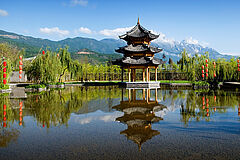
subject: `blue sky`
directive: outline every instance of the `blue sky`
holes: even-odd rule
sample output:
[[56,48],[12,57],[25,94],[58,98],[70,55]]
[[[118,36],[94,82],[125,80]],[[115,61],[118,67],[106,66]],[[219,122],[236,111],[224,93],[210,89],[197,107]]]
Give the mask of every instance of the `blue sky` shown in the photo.
[[149,0],[62,0],[0,0],[0,29],[25,35],[54,40],[58,40],[66,38],[79,36],[84,37],[89,37],[98,39],[109,38],[117,38],[117,35],[121,34],[136,24],[138,16],[140,17],[140,22],[145,28],[161,34],[163,39],[170,41],[174,40],[179,41],[186,39],[195,43],[199,43],[215,49],[221,53],[228,53],[236,55],[240,55],[240,1],[238,0]]

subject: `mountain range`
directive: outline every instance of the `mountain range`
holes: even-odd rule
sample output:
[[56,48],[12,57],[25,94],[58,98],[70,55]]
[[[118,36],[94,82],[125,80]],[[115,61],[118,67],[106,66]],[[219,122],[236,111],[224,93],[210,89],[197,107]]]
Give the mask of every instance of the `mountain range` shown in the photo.
[[[73,38],[67,38],[63,40],[58,41],[54,41],[46,39],[36,38],[30,36],[26,36],[0,30],[0,42],[7,42],[20,48],[25,48],[26,53],[26,57],[34,56],[38,53],[40,48],[44,48],[48,47],[53,50],[55,50],[60,47],[69,46],[69,50],[73,55],[82,50],[86,49],[90,51],[94,51],[95,53],[108,54],[119,54],[115,52],[116,48],[126,45],[126,42],[119,39],[110,39],[95,40],[97,39],[79,37]],[[180,41],[165,41],[160,39],[151,43],[151,45],[164,49],[161,53],[156,54],[156,57],[162,57],[163,52],[167,58],[172,58],[175,62],[180,59],[180,54],[184,49],[192,56],[197,53],[199,54],[203,54],[208,51],[210,58],[216,59],[219,58],[224,58],[229,59],[233,56],[221,54],[214,49],[213,48],[205,47],[197,43],[192,43],[186,40]]]

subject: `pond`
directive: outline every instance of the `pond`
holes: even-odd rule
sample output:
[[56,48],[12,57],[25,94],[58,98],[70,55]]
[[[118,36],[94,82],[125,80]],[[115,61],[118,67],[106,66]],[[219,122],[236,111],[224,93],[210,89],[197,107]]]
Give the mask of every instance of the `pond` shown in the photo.
[[240,159],[240,92],[237,90],[222,90],[203,92],[184,89],[172,90],[167,88],[151,89],[125,89],[114,86],[93,86],[89,87],[68,87],[63,90],[56,90],[40,93],[28,94],[26,99],[13,99],[6,95],[0,96],[0,101],[1,105],[0,112],[0,159],[110,159]]

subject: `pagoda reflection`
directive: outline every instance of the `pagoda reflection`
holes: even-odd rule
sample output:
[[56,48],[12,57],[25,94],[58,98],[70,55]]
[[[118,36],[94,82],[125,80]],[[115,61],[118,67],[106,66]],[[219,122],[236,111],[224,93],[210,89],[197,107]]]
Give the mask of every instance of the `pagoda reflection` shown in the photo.
[[158,103],[157,98],[157,89],[153,89],[155,90],[155,97],[153,101],[150,97],[151,90],[149,89],[127,89],[128,94],[128,98],[124,100],[123,94],[124,90],[122,90],[122,97],[121,101],[119,105],[113,107],[113,109],[115,109],[119,111],[124,112],[124,116],[116,118],[116,121],[118,121],[122,123],[127,124],[128,128],[125,130],[119,133],[124,135],[138,145],[140,151],[141,149],[141,145],[145,142],[149,140],[153,137],[160,134],[160,132],[152,129],[152,124],[158,122],[163,119],[163,118],[156,116],[155,113],[162,110],[166,107]]

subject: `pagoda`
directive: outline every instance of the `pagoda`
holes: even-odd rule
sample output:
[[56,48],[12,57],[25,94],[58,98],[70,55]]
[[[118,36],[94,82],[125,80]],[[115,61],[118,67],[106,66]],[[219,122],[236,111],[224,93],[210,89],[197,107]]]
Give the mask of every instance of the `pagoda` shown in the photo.
[[155,90],[155,100],[151,100],[150,97],[150,89],[142,89],[142,98],[137,97],[137,96],[136,92],[140,90],[133,89],[128,89],[128,99],[126,100],[121,100],[119,105],[114,106],[113,109],[115,109],[119,111],[124,112],[124,115],[115,119],[123,124],[127,124],[128,128],[124,130],[119,133],[124,135],[138,145],[139,150],[141,150],[141,147],[143,143],[149,140],[153,137],[160,134],[160,132],[152,129],[152,124],[160,121],[164,119],[161,117],[156,116],[155,113],[163,110],[163,109],[167,107],[163,105],[158,103],[157,98],[157,90]]
[[[119,65],[121,67],[122,71],[122,83],[123,81],[123,73],[124,69],[128,69],[128,80],[127,85],[131,86],[134,84],[139,84],[137,83],[136,82],[136,69],[141,69],[143,74],[143,77],[142,82],[140,82],[143,87],[147,85],[149,87],[151,83],[156,85],[152,85],[152,87],[159,87],[159,82],[157,82],[157,71],[158,65],[165,63],[166,62],[156,58],[155,59],[154,54],[155,54],[162,51],[162,49],[156,47],[150,46],[150,42],[155,39],[159,37],[159,35],[156,35],[152,33],[140,25],[139,18],[138,19],[137,25],[125,34],[118,37],[121,39],[125,40],[127,42],[127,46],[121,47],[115,50],[116,52],[121,53],[123,54],[123,58],[113,61],[114,66],[115,65]],[[155,82],[150,82],[150,69],[155,69]]]

